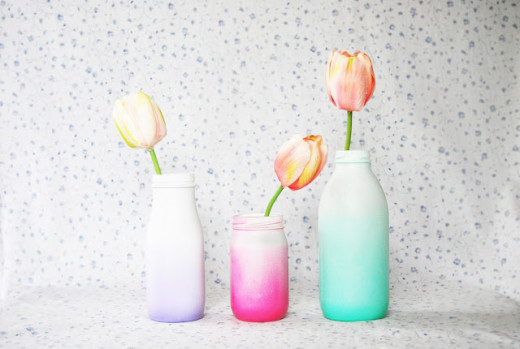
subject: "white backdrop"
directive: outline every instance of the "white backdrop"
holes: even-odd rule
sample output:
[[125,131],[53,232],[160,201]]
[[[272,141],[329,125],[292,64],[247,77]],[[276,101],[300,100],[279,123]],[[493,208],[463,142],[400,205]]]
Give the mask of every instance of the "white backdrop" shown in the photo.
[[[322,190],[333,170],[334,151],[343,145],[347,113],[334,108],[326,93],[324,73],[329,53],[333,48],[370,54],[377,79],[374,95],[362,112],[354,113],[353,148],[370,150],[373,170],[386,192],[390,210],[390,255],[391,309],[415,291],[427,305],[435,290],[446,285],[487,292],[503,298],[515,315],[520,311],[520,235],[520,124],[519,103],[520,10],[517,1],[274,1],[61,1],[26,1],[0,0],[0,230],[1,291],[6,316],[0,320],[0,333],[14,346],[27,323],[8,320],[19,299],[51,289],[74,293],[93,289],[140,290],[130,301],[140,305],[144,279],[143,242],[151,204],[152,163],[146,151],[127,148],[110,118],[115,99],[142,89],[156,100],[164,113],[169,133],[155,149],[164,172],[185,171],[195,172],[197,204],[205,235],[207,293],[216,297],[212,304],[222,304],[222,314],[228,315],[230,221],[234,214],[263,211],[278,185],[272,164],[279,148],[293,133],[321,134],[331,149],[328,164],[316,181],[298,192],[284,191],[272,210],[283,214],[289,243],[291,289],[311,292],[309,299],[317,303],[318,270],[317,209]],[[520,325],[519,316],[509,315],[512,323]],[[510,337],[519,340],[518,327]]]

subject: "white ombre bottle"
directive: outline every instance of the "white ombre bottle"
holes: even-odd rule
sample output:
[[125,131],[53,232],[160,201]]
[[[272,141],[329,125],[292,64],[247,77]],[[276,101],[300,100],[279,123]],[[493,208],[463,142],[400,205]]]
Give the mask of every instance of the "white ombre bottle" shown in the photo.
[[147,306],[150,319],[162,322],[181,322],[197,320],[203,317],[205,300],[204,248],[203,234],[195,204],[194,191],[194,175],[189,173],[154,175],[152,183],[153,193],[153,203],[150,221],[147,232],[145,252],[147,296]]

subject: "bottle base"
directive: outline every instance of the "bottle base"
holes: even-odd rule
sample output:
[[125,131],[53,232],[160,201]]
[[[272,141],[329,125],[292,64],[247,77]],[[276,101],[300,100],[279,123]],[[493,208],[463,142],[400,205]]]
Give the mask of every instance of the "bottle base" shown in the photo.
[[287,315],[288,306],[281,307],[277,309],[269,309],[268,307],[264,307],[260,309],[241,309],[233,305],[232,306],[232,312],[235,317],[239,320],[247,322],[268,322],[277,321],[282,319]]
[[325,318],[329,320],[341,322],[355,322],[368,321],[379,320],[385,318],[386,314],[379,316],[360,317],[354,316],[338,316],[340,317],[325,315],[327,314],[323,314]]
[[178,323],[196,321],[201,319],[204,315],[203,313],[189,314],[190,315],[184,314],[173,314],[175,315],[169,314],[154,314],[148,313],[150,320],[157,322],[170,323]]
[[234,313],[233,313],[236,318],[241,321],[248,322],[255,322],[259,323],[264,322],[270,322],[277,321],[283,319],[286,315],[286,313],[276,316],[266,317],[262,314],[258,315],[238,315]]
[[375,310],[373,309],[350,309],[346,310],[341,308],[327,307],[322,306],[322,312],[325,318],[335,321],[346,322],[369,321],[383,319],[387,313],[387,309],[382,310],[380,309]]

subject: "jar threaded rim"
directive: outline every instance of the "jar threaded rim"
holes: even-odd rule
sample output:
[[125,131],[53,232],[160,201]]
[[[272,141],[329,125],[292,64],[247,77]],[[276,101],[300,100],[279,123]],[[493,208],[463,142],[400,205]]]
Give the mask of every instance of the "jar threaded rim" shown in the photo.
[[283,229],[283,215],[271,215],[266,217],[262,214],[244,214],[235,216],[234,215],[232,224],[233,230],[248,231],[262,231],[279,230]]

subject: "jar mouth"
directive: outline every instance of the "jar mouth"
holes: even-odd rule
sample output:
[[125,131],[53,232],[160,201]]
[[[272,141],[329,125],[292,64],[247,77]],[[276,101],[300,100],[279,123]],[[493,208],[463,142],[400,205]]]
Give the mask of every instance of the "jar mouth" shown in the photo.
[[152,180],[152,188],[169,188],[190,187],[195,187],[194,174],[192,173],[166,173],[168,174],[153,175]]
[[370,155],[368,151],[364,150],[337,150],[335,156],[335,163],[370,163]]
[[283,230],[283,215],[271,215],[265,218],[264,214],[246,214],[234,216],[232,224],[233,230],[246,231],[260,231]]

